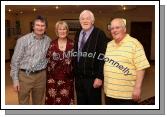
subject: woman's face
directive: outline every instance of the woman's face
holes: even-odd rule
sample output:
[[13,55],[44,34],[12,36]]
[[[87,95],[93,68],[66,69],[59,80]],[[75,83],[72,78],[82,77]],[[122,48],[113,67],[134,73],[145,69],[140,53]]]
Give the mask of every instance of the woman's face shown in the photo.
[[61,38],[66,38],[67,36],[67,30],[65,26],[63,25],[59,25],[57,30],[58,34],[58,37]]

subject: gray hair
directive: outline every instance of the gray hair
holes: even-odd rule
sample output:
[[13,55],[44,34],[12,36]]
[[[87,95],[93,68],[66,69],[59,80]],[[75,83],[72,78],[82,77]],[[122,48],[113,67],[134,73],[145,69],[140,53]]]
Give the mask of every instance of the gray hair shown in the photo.
[[89,13],[90,16],[93,23],[94,23],[95,19],[94,14],[89,10],[84,10],[80,13],[79,20],[80,20],[83,14],[88,13]]

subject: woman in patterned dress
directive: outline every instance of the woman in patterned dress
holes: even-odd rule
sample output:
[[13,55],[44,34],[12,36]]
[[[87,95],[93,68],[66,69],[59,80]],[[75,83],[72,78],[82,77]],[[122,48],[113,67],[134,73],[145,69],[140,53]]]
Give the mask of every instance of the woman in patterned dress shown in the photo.
[[46,91],[46,95],[45,104],[48,105],[65,105],[74,104],[74,81],[72,69],[72,58],[71,56],[67,56],[67,53],[73,50],[73,41],[67,38],[68,33],[69,31],[67,23],[63,21],[58,21],[55,26],[55,30],[57,37],[59,38],[52,41],[48,50],[47,56],[48,60],[47,71],[47,76]]

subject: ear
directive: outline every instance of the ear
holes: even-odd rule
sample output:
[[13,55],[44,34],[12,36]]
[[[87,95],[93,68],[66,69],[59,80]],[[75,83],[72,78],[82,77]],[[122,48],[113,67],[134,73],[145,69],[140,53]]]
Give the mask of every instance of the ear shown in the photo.
[[32,29],[34,30],[34,25],[32,25]]
[[94,21],[92,21],[92,26],[94,23]]
[[124,32],[126,33],[126,28],[124,28]]

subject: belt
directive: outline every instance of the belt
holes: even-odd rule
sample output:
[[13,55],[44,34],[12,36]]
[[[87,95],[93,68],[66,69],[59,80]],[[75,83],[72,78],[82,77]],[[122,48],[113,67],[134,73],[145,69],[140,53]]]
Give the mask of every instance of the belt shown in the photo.
[[32,71],[24,69],[20,69],[20,71],[27,72],[30,74],[34,74],[42,72],[44,70],[46,69],[44,69],[35,71]]

